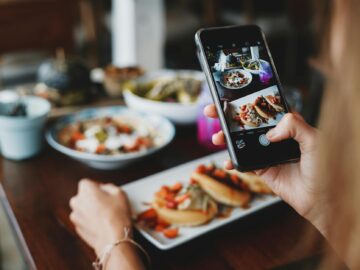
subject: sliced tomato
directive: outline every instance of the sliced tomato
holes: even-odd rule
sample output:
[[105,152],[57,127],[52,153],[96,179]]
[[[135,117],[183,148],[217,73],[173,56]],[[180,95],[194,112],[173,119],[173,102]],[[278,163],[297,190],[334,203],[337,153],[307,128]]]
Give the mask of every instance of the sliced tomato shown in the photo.
[[217,169],[215,170],[214,170],[213,174],[215,177],[222,178],[226,178],[227,173],[225,171],[221,169]]
[[159,217],[157,219],[157,224],[167,228],[168,226],[169,228],[170,224],[164,220]]
[[167,201],[166,203],[166,207],[170,209],[176,209],[177,205],[178,204],[174,201]]
[[197,181],[195,179],[191,178],[190,180],[190,184],[197,184]]
[[147,221],[156,220],[157,218],[157,214],[155,210],[156,209],[150,208],[149,209],[141,213],[137,216],[137,219],[140,221]]
[[174,238],[176,238],[179,234],[179,229],[177,228],[172,228],[168,229],[165,229],[163,232],[164,236],[171,239]]
[[230,178],[234,184],[238,184],[240,180],[239,177],[233,174],[232,175],[231,173]]
[[99,154],[103,154],[106,150],[106,146],[104,144],[100,144],[100,146],[99,144],[96,150],[96,153]]
[[83,140],[85,137],[86,136],[82,133],[78,131],[74,131],[76,132],[72,133],[72,137],[71,135],[72,140],[76,141],[81,140]]
[[206,166],[202,164],[203,165],[200,165],[197,167],[195,171],[198,173],[206,173]]
[[165,186],[162,186],[158,192],[156,192],[156,196],[161,197],[159,198],[163,198],[165,199],[170,192],[170,191],[169,187]]
[[174,192],[176,193],[179,192],[183,187],[183,185],[179,182],[175,183],[170,189]]

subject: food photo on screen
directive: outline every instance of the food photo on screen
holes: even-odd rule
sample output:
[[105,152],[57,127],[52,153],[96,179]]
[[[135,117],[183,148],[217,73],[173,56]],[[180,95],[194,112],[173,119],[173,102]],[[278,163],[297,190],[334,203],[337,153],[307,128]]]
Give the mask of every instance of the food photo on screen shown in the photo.
[[284,114],[285,109],[277,86],[272,86],[263,90],[233,101],[227,104],[227,111],[230,130],[233,132],[244,130],[275,126],[280,121]]
[[226,101],[231,101],[265,88],[276,83],[271,66],[269,57],[267,56],[266,49],[262,46],[246,46],[248,47],[243,47],[227,49],[214,49],[208,50],[207,55],[208,59],[213,63],[212,68],[212,73],[220,99]]

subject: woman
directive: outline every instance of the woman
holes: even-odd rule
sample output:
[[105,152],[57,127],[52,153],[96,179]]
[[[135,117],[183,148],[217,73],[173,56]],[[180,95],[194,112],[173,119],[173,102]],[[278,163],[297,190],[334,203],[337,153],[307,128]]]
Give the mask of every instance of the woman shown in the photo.
[[[360,211],[357,206],[360,196],[360,172],[357,168],[360,164],[360,121],[357,117],[360,112],[360,46],[360,0],[333,0],[332,5],[332,17],[328,39],[323,48],[324,59],[327,67],[328,87],[323,101],[319,132],[310,126],[297,114],[286,114],[277,127],[268,132],[267,137],[272,143],[292,137],[299,142],[301,150],[301,158],[299,163],[277,166],[256,172],[277,194],[300,214],[307,219],[324,235],[350,268],[360,269],[360,257],[358,253],[360,246]],[[80,181],[78,194],[71,200],[70,204],[73,211],[70,216],[79,234],[99,255],[106,245],[124,238],[123,228],[131,226],[130,215],[126,195],[118,188],[112,185],[102,185],[86,180]],[[113,249],[107,265],[109,269],[142,269],[144,268],[132,244],[122,244]],[[225,143],[223,133],[220,132],[213,137],[213,142],[218,145]],[[217,117],[214,105],[209,105],[205,110],[205,114],[210,117]],[[228,160],[224,166],[231,169],[231,164]],[[337,265],[331,264],[332,268],[336,269]]]

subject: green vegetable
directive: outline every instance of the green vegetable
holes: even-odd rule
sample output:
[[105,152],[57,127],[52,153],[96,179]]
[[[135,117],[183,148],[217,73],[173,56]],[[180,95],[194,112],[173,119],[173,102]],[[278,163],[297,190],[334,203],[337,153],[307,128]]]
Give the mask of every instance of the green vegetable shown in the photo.
[[96,139],[101,143],[104,143],[108,137],[107,133],[103,130],[100,131],[95,134]]

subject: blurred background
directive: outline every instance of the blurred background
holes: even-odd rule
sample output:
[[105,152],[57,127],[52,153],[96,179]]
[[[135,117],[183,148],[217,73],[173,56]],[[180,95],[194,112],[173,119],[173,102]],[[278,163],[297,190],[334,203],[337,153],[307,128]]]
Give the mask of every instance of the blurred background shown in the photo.
[[[79,58],[91,75],[92,83],[85,86],[91,98],[81,102],[95,103],[101,100],[113,101],[122,99],[106,92],[99,84],[103,75],[102,71],[111,64],[119,68],[138,66],[145,70],[170,69],[190,69],[201,70],[195,53],[194,34],[199,28],[214,26],[252,24],[257,24],[264,30],[289,103],[294,108],[302,113],[311,124],[316,124],[319,103],[321,99],[322,77],[316,67],[316,58],[320,37],[316,33],[316,26],[312,16],[311,0],[274,0],[270,1],[254,0],[111,0],[0,0],[0,91],[7,89],[44,94],[38,84],[46,81],[46,69],[52,69],[50,61]],[[0,249],[0,268],[7,269],[22,269],[21,261],[6,232],[8,227],[0,213]],[[67,63],[70,70],[76,64]],[[66,102],[60,106],[73,104]],[[38,70],[41,65],[43,71]]]
[[[89,68],[103,67],[111,63],[121,66],[137,65],[147,69],[171,68],[176,69],[200,69],[195,53],[195,47],[193,39],[195,31],[202,27],[241,24],[257,24],[262,27],[267,36],[272,53],[281,79],[286,88],[298,88],[306,101],[314,82],[312,66],[308,64],[310,58],[316,55],[318,41],[314,35],[314,24],[311,9],[311,1],[290,0],[292,1],[278,0],[271,1],[249,0],[234,1],[230,0],[199,0],[195,1],[185,0],[172,1],[168,0],[107,0],[103,1],[95,0],[0,0],[0,88],[36,81],[38,68],[43,61],[56,55],[56,51],[60,48],[68,55],[80,57],[85,61]],[[311,123],[316,116],[311,108],[301,106]]]

